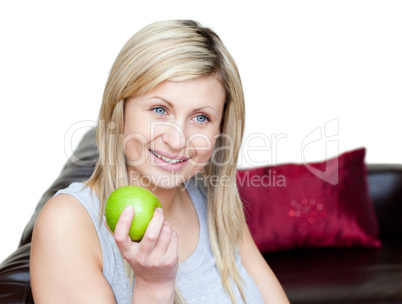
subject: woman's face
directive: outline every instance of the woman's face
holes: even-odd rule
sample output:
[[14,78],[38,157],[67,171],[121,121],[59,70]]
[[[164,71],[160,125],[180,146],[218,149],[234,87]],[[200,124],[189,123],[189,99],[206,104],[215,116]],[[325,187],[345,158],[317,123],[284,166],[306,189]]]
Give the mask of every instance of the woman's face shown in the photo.
[[173,188],[184,182],[193,176],[205,166],[211,157],[217,139],[220,133],[220,128],[226,93],[220,81],[215,76],[208,76],[180,82],[166,81],[144,95],[128,99],[126,103],[125,112],[124,139],[125,144],[124,149],[128,164],[128,172],[131,183],[150,188],[155,186],[165,188]]

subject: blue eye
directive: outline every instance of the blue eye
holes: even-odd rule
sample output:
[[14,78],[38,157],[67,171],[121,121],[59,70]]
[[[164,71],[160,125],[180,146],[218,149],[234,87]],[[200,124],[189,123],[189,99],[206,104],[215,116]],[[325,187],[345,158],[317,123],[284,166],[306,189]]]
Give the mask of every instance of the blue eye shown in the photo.
[[198,122],[203,123],[210,120],[207,116],[203,115],[199,115],[196,117],[197,121]]
[[152,109],[156,114],[161,115],[165,114],[166,110],[162,107],[156,107]]

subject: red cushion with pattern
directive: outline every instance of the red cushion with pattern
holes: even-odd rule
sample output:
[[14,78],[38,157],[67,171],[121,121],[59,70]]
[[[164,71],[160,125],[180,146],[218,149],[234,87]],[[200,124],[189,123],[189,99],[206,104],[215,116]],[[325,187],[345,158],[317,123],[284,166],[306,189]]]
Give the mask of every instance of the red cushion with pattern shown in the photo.
[[244,203],[247,220],[251,233],[259,249],[264,252],[297,248],[318,247],[348,247],[352,246],[375,247],[379,248],[381,243],[378,237],[379,231],[375,210],[368,193],[366,166],[364,162],[365,149],[361,148],[341,155],[328,161],[305,164],[288,164],[264,167],[237,171],[237,183],[240,195]]

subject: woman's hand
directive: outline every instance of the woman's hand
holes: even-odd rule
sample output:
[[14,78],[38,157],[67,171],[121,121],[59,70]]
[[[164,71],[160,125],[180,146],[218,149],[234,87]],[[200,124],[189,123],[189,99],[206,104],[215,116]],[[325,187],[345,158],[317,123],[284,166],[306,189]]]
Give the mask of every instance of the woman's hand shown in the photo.
[[145,303],[146,299],[151,304],[153,299],[158,303],[173,303],[175,288],[175,279],[178,268],[178,238],[177,234],[172,228],[171,224],[165,221],[163,211],[160,207],[156,209],[143,238],[140,242],[133,242],[129,236],[129,229],[135,213],[133,207],[127,207],[121,215],[115,228],[114,234],[114,238],[118,247],[122,253],[123,258],[127,261],[134,272],[135,276],[135,282],[133,302],[140,302]]

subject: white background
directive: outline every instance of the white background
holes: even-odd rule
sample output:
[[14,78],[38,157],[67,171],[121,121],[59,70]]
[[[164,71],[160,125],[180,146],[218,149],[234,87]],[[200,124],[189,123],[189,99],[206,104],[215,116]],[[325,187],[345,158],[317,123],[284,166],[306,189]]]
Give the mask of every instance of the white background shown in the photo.
[[[400,135],[402,125],[399,105],[402,99],[402,2],[396,1],[266,1],[113,1],[2,1],[0,5],[0,67],[1,137],[0,262],[17,247],[21,234],[42,194],[53,182],[86,128],[81,128],[65,146],[65,136],[70,127],[77,123],[96,120],[104,85],[112,63],[123,44],[139,29],[154,21],[168,19],[195,19],[215,30],[220,36],[236,60],[242,76],[247,102],[246,138],[248,147],[254,146],[253,151],[243,150],[239,166],[248,167],[270,164],[321,160],[358,147],[367,147],[366,161],[370,163],[401,163],[402,147]],[[79,125],[92,125],[86,122]]]

